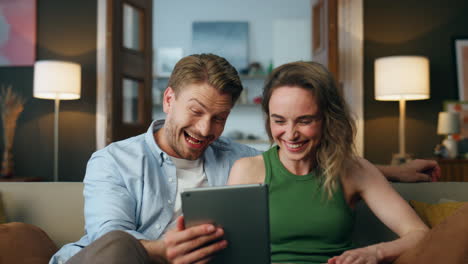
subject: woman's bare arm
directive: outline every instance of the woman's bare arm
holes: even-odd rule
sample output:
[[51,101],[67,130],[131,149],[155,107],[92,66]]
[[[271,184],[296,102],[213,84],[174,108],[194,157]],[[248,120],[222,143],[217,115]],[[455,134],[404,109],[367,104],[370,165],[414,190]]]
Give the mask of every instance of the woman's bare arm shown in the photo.
[[406,250],[416,245],[427,233],[428,229],[414,211],[402,197],[397,193],[378,169],[367,161],[363,159],[359,159],[360,166],[353,167],[354,170],[343,183],[351,186],[345,186],[345,189],[351,189],[358,193],[377,217],[388,227],[401,237],[393,241],[381,243],[358,249],[347,251],[340,256],[331,259],[328,263],[377,263],[394,260]]

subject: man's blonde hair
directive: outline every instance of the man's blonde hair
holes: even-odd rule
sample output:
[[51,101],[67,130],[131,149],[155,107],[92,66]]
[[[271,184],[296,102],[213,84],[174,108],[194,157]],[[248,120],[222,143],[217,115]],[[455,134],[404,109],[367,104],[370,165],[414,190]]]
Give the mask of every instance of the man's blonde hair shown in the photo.
[[239,76],[235,68],[225,59],[219,56],[212,54],[195,54],[183,58],[176,64],[167,85],[172,88],[176,96],[184,86],[191,84],[199,84],[206,83],[223,93],[231,94],[232,98],[232,105],[236,102],[240,95],[243,89]]

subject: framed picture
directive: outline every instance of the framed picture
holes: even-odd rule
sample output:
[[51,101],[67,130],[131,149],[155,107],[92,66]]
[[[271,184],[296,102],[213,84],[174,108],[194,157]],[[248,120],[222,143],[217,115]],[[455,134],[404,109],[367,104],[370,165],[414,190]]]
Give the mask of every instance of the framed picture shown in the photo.
[[248,22],[215,21],[211,22],[192,22],[192,44],[191,53],[212,53],[223,57],[228,61],[236,68],[238,72],[248,67],[248,53],[249,31]]
[[175,65],[183,56],[183,49],[181,48],[158,48],[156,54],[156,64],[155,68],[157,77],[169,77]]
[[460,121],[460,134],[458,135],[453,135],[456,140],[464,139],[468,139],[468,101],[445,101],[444,104],[444,111],[452,112],[456,112],[459,113]]
[[459,93],[459,97],[460,101],[468,101],[468,37],[464,38],[459,38],[455,39],[454,43],[455,53],[455,61],[457,76],[458,87]]
[[15,1],[1,1],[0,8],[0,66],[31,66],[35,63],[36,39],[36,0],[19,0]]

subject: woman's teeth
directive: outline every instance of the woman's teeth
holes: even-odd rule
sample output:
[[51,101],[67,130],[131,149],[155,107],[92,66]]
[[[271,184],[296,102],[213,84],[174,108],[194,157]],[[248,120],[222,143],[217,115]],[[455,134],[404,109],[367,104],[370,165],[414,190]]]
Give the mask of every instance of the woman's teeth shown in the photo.
[[286,143],[287,147],[290,148],[295,149],[293,148],[298,148],[304,145],[303,143],[295,144],[290,144]]

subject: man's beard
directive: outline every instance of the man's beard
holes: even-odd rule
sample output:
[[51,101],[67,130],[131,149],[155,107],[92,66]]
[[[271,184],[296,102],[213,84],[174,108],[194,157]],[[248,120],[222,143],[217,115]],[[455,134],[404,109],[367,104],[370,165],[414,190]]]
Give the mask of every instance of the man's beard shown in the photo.
[[188,147],[184,148],[186,143],[185,140],[184,130],[180,131],[183,142],[178,143],[179,134],[177,132],[176,128],[172,124],[172,122],[167,122],[165,128],[165,136],[169,146],[178,157],[178,158],[190,160],[195,160],[199,158],[204,151],[204,149],[196,152],[192,151]]

